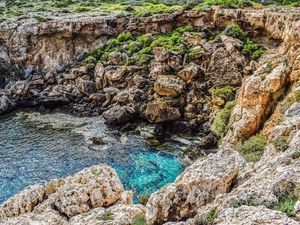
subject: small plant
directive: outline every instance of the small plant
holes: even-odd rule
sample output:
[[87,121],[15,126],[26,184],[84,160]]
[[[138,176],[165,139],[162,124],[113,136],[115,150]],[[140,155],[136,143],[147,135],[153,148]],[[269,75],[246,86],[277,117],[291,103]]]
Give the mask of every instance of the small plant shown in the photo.
[[267,139],[263,134],[259,133],[251,137],[243,143],[238,144],[238,149],[241,154],[247,161],[254,162],[259,161],[261,157],[263,154],[265,147],[267,144]]
[[194,224],[199,225],[213,225],[214,223],[214,221],[216,217],[217,216],[215,211],[213,209],[212,211],[208,213],[201,216],[200,218],[196,219],[196,223]]
[[295,152],[294,152],[291,157],[293,158],[291,159],[299,159],[300,157],[300,150],[299,150]]
[[274,207],[274,209],[282,212],[288,215],[289,216],[293,216],[293,213],[294,207],[298,199],[297,198],[294,194],[290,194],[290,195],[280,198],[278,202]]
[[147,223],[146,218],[144,213],[142,214],[141,214],[135,217],[132,224],[135,225],[147,225]]
[[217,113],[212,124],[211,129],[214,133],[215,133],[221,138],[223,138],[229,129],[228,124],[230,118],[231,112],[236,104],[235,101],[229,101],[231,102],[227,102],[224,108]]
[[138,200],[139,198],[139,203],[143,205],[146,205],[149,199],[150,195],[148,194],[142,194],[144,195],[139,195]]
[[271,142],[277,150],[282,151],[284,151],[289,147],[288,138],[287,136],[281,136],[277,137],[271,141]]
[[243,47],[243,51],[242,49],[243,54],[247,56],[252,58],[252,59],[256,60],[262,56],[266,51],[264,47],[254,42],[248,38],[247,39]]
[[242,30],[239,26],[240,25],[234,24],[230,24],[232,25],[227,26],[223,33],[228,36],[239,39],[244,42],[245,41],[247,40],[247,33]]
[[224,87],[215,87],[211,89],[210,90],[211,94],[214,96],[223,97],[221,98],[226,98],[235,93],[236,89],[235,87],[230,86],[226,86]]
[[105,212],[102,217],[102,220],[106,221],[113,220],[113,215],[111,211],[105,211]]

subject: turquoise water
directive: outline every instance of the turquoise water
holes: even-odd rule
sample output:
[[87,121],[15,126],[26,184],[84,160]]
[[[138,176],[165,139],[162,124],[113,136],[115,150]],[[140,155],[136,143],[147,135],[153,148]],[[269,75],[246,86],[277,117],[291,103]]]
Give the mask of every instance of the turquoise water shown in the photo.
[[[46,115],[46,116],[34,113],[16,115],[5,118],[0,118],[0,204],[29,185],[39,183],[44,183],[58,177],[65,177],[74,173],[86,167],[102,163],[112,166],[117,172],[122,182],[127,190],[133,190],[135,193],[135,199],[140,194],[152,193],[167,183],[174,181],[177,176],[182,172],[183,167],[177,154],[166,151],[159,151],[147,145],[145,141],[142,137],[136,135],[120,136],[114,131],[107,128],[101,119],[97,118],[76,118],[61,114]],[[93,144],[91,140],[96,137],[102,142],[97,145]]]

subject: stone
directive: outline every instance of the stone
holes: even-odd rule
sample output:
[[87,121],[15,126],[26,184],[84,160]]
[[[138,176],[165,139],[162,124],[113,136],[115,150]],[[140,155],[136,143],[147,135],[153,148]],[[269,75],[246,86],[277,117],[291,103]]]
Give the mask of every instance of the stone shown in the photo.
[[91,94],[89,97],[89,99],[95,102],[102,102],[106,101],[106,95],[102,93],[93,93],[95,94]]
[[186,42],[187,42],[189,46],[194,46],[192,47],[199,46],[201,43],[202,38],[200,33],[194,32],[185,32],[183,35],[183,37],[185,41]]
[[124,53],[117,52],[113,52],[109,54],[108,59],[109,64],[114,65],[123,65],[126,61],[127,59],[127,55]]
[[181,69],[182,68],[183,60],[182,56],[178,54],[172,53],[170,57],[168,59],[168,65],[173,69],[176,71]]
[[89,95],[96,92],[96,86],[94,82],[92,81],[86,80],[79,78],[78,82],[77,83],[78,90],[82,93],[86,95]]
[[168,59],[170,54],[169,53],[165,48],[161,47],[158,47],[153,50],[155,61],[160,62],[164,62]]
[[290,218],[285,214],[277,211],[271,210],[263,206],[256,207],[252,206],[242,206],[238,208],[227,208],[223,210],[218,214],[217,219],[213,223],[220,225],[247,225],[251,224],[264,225],[270,225],[268,224],[277,225],[282,225],[284,224],[295,225],[300,223]]
[[145,116],[149,122],[156,123],[169,122],[177,120],[181,118],[181,114],[178,108],[172,107],[170,106],[166,103],[158,101],[154,101],[148,103],[144,113],[146,115]]
[[196,78],[199,76],[203,75],[204,73],[200,66],[194,63],[190,63],[189,65],[184,68],[184,69],[177,73],[177,77],[178,76],[183,80],[188,83],[190,83]]
[[214,154],[210,154],[207,158],[199,159],[189,167],[177,178],[175,182],[167,185],[151,195],[148,201],[146,216],[148,224],[162,224],[168,221],[173,221],[175,222],[192,216],[196,214],[198,208],[214,200],[217,195],[225,193],[229,191],[231,185],[237,176],[239,171],[244,165],[244,160],[238,153],[233,150],[222,150]]
[[15,103],[6,95],[5,94],[1,96],[0,97],[0,115],[3,114],[5,114],[9,112],[15,107]]
[[107,124],[112,126],[124,124],[129,122],[135,119],[136,112],[135,111],[132,107],[126,106],[121,106],[117,105],[112,107],[103,113],[103,116],[106,121]]
[[170,96],[175,97],[183,93],[184,89],[184,82],[179,78],[173,75],[159,75],[154,85],[154,91],[158,94],[162,96]]

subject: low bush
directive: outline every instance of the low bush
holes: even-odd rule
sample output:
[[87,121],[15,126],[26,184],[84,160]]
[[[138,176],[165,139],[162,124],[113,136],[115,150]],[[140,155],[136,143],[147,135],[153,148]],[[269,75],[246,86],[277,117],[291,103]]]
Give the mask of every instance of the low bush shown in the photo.
[[102,217],[102,220],[106,221],[113,220],[113,215],[111,211],[105,211],[105,212]]
[[288,138],[287,136],[277,136],[279,137],[274,138],[271,142],[277,150],[282,151],[284,151],[289,147]]
[[196,218],[195,224],[198,225],[213,225],[217,215],[215,211],[214,210],[210,212],[206,214],[205,214],[199,218],[197,220]]
[[274,209],[282,212],[288,215],[289,216],[293,216],[293,213],[294,207],[298,199],[297,198],[294,194],[290,194],[290,195],[280,198],[278,202],[274,207]]
[[230,118],[231,112],[236,104],[236,102],[234,101],[229,101],[231,102],[227,102],[224,108],[217,113],[213,121],[211,128],[211,130],[221,138],[223,138],[229,129],[228,124]]
[[242,156],[248,161],[250,162],[254,162],[259,161],[262,155],[267,144],[267,139],[263,134],[259,133],[251,137],[247,140],[242,143],[239,143],[237,147]]
[[135,225],[147,225],[147,223],[146,219],[145,214],[141,214],[137,216],[134,218],[134,219],[132,224]]
[[224,87],[215,87],[211,89],[210,88],[210,93],[214,96],[216,96],[221,97],[226,99],[227,98],[235,93],[236,89],[235,87],[229,86],[228,85]]
[[143,205],[146,205],[150,197],[150,195],[148,194],[141,194],[143,195],[139,195],[138,200],[139,198],[139,203]]
[[251,57],[252,59],[256,60],[262,56],[266,51],[266,50],[263,46],[258,44],[254,42],[248,38],[247,38],[245,43],[243,47],[243,54],[247,56],[247,57]]

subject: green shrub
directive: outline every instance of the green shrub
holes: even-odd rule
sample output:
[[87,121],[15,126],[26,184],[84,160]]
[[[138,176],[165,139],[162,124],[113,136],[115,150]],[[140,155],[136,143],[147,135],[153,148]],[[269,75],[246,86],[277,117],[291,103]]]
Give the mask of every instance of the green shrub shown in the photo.
[[227,26],[223,33],[228,36],[239,39],[244,42],[245,41],[247,40],[247,33],[242,30],[239,26],[240,25],[234,24],[232,24]]
[[225,8],[231,7],[240,8],[258,6],[260,5],[250,0],[205,0],[204,2],[200,4],[201,7],[217,5],[221,6]]
[[215,211],[214,210],[210,212],[206,214],[205,214],[199,218],[197,220],[196,218],[195,224],[198,225],[213,225],[217,215]]
[[133,36],[132,36],[131,32],[124,32],[120,34],[119,34],[117,38],[117,41],[122,42],[127,42],[133,40]]
[[299,150],[295,152],[294,152],[291,157],[293,158],[291,159],[299,159],[300,157],[300,150]]
[[278,200],[280,201],[274,206],[274,209],[282,212],[288,215],[289,216],[293,216],[293,213],[294,207],[298,199],[297,198],[294,194],[290,194],[290,195],[284,197]]
[[236,89],[237,88],[228,85],[224,87],[213,87],[210,91],[213,96],[217,96],[219,97],[226,98],[231,95],[235,93]]
[[233,109],[236,103],[235,101],[229,101],[231,102],[227,102],[224,108],[217,113],[212,124],[211,129],[214,133],[215,133],[221,138],[223,138],[229,129],[228,124],[230,118],[231,112]]
[[111,211],[105,211],[105,212],[102,217],[102,220],[106,221],[113,220],[113,215]]
[[267,139],[264,135],[259,133],[251,137],[243,143],[242,144],[238,144],[238,149],[241,154],[247,161],[254,162],[259,161],[261,157],[263,154],[265,147],[267,144]]
[[137,216],[134,218],[134,219],[132,224],[135,225],[147,225],[147,223],[146,219],[145,214],[141,214]]
[[279,136],[277,137],[271,141],[271,142],[277,150],[282,151],[284,151],[289,147],[288,138],[287,136]]
[[243,51],[242,49],[243,54],[247,56],[247,57],[251,57],[251,58],[256,60],[257,59],[261,57],[266,51],[264,47],[258,44],[253,42],[253,41],[248,38],[247,39],[243,47]]
[[150,195],[148,194],[142,194],[144,195],[139,195],[138,200],[139,198],[139,203],[143,205],[146,205],[150,197]]

